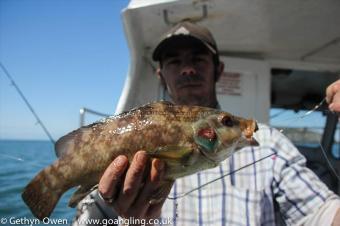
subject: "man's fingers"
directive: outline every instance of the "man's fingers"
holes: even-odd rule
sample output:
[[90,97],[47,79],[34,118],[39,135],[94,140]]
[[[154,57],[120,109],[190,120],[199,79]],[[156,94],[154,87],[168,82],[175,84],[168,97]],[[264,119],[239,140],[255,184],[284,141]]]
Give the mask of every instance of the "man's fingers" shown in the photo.
[[332,97],[333,96],[332,93],[332,88],[333,84],[329,85],[326,89],[326,99],[327,103],[331,103]]
[[330,104],[333,100],[334,95],[338,92],[340,92],[340,80],[337,81],[333,83],[329,86],[327,87],[326,92],[326,99],[327,103],[329,103]]
[[[124,156],[120,156],[115,159],[105,171],[99,183],[99,187],[98,189],[103,198],[108,198],[119,195],[113,202],[113,206],[122,217],[131,215],[140,217],[148,213],[153,216],[158,216],[162,206],[171,188],[171,184],[167,181],[163,181],[165,170],[165,163],[158,159],[153,159],[150,165],[150,160],[145,151],[138,151],[136,154],[127,171],[125,170],[128,166],[128,159]],[[117,188],[117,186],[121,180],[123,180],[121,188]],[[156,200],[153,204],[149,204],[151,199],[158,199],[159,201]]]
[[340,112],[340,103],[332,103],[329,105],[329,109],[332,111],[336,112]]
[[164,162],[158,159],[154,159],[152,162],[150,176],[150,181],[153,182],[157,183],[158,182],[161,180],[164,174],[164,170],[165,166]]
[[151,167],[150,174],[146,182],[144,187],[135,203],[137,206],[150,205],[150,201],[155,198],[160,200],[161,201],[166,198],[168,193],[166,188],[165,189],[161,186],[166,184],[166,181],[163,181],[163,179],[165,171],[165,163],[158,159],[154,159],[152,162]]
[[160,216],[161,214],[161,210],[163,205],[166,200],[166,198],[170,192],[173,183],[168,185],[170,186],[166,189],[162,191],[164,195],[164,199],[160,200],[160,202],[152,205],[151,204],[147,212],[147,215],[151,218],[156,218]]
[[145,151],[140,151],[136,153],[126,174],[124,184],[116,201],[115,200],[115,205],[120,211],[124,212],[128,210],[130,208],[138,194],[143,183],[144,172],[147,165],[149,159]]
[[103,198],[104,198],[108,199],[113,197],[116,192],[116,188],[118,184],[121,180],[123,176],[128,165],[128,160],[126,156],[121,155],[116,158],[109,166],[105,171],[103,175],[100,180],[99,184],[98,189]]
[[159,200],[149,200],[149,203],[152,201],[154,202],[150,205],[148,210],[146,214],[152,218],[156,218],[156,217],[160,216],[162,207],[171,190],[174,181],[170,182],[171,181],[160,181],[159,184],[159,188],[160,190],[156,192],[158,196],[158,197],[162,197],[157,199]]

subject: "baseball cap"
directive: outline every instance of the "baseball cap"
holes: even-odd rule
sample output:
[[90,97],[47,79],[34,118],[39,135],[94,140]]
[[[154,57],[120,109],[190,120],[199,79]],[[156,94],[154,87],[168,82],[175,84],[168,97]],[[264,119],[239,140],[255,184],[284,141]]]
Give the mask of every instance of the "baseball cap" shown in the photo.
[[167,32],[163,35],[155,49],[154,49],[152,57],[154,61],[159,61],[162,53],[166,46],[175,38],[183,37],[188,38],[192,38],[200,42],[204,45],[213,53],[214,57],[218,60],[218,51],[216,43],[212,35],[208,29],[202,26],[192,23],[188,21],[184,21],[179,23],[173,27]]

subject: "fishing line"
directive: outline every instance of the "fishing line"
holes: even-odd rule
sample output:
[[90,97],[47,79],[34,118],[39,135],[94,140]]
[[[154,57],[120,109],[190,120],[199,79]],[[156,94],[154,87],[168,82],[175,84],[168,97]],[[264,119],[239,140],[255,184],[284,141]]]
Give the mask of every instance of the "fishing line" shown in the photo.
[[[276,121],[276,123],[286,122],[292,121],[289,123],[293,123],[299,120],[302,120],[303,119],[309,115],[313,113],[318,109],[325,103],[326,99],[326,97],[324,98],[316,105],[310,110],[300,116],[290,117],[292,118],[283,119],[279,121]],[[280,132],[282,132],[281,129]]]
[[[255,161],[239,168],[233,171],[227,173],[200,186],[182,194],[172,197],[168,196],[168,199],[172,200],[182,198],[193,192],[198,190],[204,187],[221,179],[239,171],[252,165],[256,164],[256,163],[272,156],[276,154],[277,153],[273,153],[269,155]],[[324,99],[321,101],[310,110],[305,113],[301,116],[296,117],[292,118],[296,121],[296,120],[300,120],[306,117],[314,112],[322,106],[326,100],[326,98],[322,98]],[[324,149],[319,140],[319,144],[322,152],[331,170],[340,182],[340,178],[336,171],[332,165]],[[281,130],[279,131],[282,133],[285,131]],[[280,114],[282,113],[281,111]]]
[[173,197],[167,196],[169,197],[167,198],[172,200],[182,198],[193,192],[202,188],[208,185],[221,179],[239,171],[252,165],[256,164],[256,163],[261,161],[274,155],[276,155],[276,152],[273,153],[257,160],[253,162],[243,166],[233,171],[227,173],[223,175],[222,176],[212,180],[208,182],[203,184],[200,186],[182,194],[178,195],[174,197]]
[[5,157],[3,158],[11,159],[16,161],[23,162],[26,164],[37,167],[42,168],[40,167],[44,167],[47,165],[43,164],[45,165],[41,164],[38,164],[32,163],[27,160],[14,156],[4,154],[0,154],[0,157]]
[[[327,154],[322,145],[320,141],[318,141],[318,143],[320,147],[322,153],[324,157],[325,158],[329,168],[336,178],[340,181],[340,177],[337,173],[333,166],[332,165],[330,160],[327,155]],[[324,104],[326,100],[326,96],[325,98],[315,106],[314,107],[314,108],[308,111],[301,116],[297,117],[296,120],[300,120],[313,113],[314,112]],[[282,129],[279,131],[282,133],[285,131]],[[329,111],[328,112],[335,114],[337,113],[330,111]]]
[[285,111],[287,110],[282,109],[284,110],[279,111],[279,112],[274,114],[270,116],[270,119],[276,118],[277,117],[287,112]]
[[320,108],[325,101],[326,101],[326,97],[324,97],[322,101],[314,107],[314,108],[307,112],[302,116],[301,117],[300,119],[302,119],[310,114],[314,112],[319,108]]
[[322,153],[327,162],[327,163],[333,174],[337,177],[338,181],[340,181],[340,177],[337,173],[335,169],[331,163],[328,157],[327,158],[327,154],[322,145],[320,141],[319,143],[321,150]]
[[37,120],[37,124],[39,124],[42,128],[52,143],[54,144],[55,142],[50,133],[47,129],[43,122],[42,122],[37,114],[27,99],[18,86],[3,64],[0,61],[0,66],[5,74],[7,76],[11,83],[14,87],[20,96],[24,101],[27,106],[36,119]]

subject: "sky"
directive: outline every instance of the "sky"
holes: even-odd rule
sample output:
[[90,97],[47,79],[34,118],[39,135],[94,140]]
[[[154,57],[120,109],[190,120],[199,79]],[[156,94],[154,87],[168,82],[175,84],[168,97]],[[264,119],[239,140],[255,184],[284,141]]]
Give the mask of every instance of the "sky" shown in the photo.
[[[129,67],[129,52],[122,23],[121,12],[128,4],[128,0],[26,0],[0,0],[0,61],[6,68],[37,113],[55,140],[61,136],[79,127],[79,109],[85,107],[108,114],[113,114],[117,105]],[[48,139],[47,137],[2,70],[0,68],[0,139]],[[92,116],[86,115],[86,124],[99,118]]]
[[[129,52],[122,23],[122,10],[128,6],[128,0],[0,0],[0,61],[7,69],[55,140],[79,127],[79,110],[83,107],[89,108],[102,113],[113,114],[117,105],[129,67]],[[0,139],[24,139],[47,140],[47,137],[26,105],[9,81],[4,72],[0,68]],[[303,120],[296,120],[297,116],[285,113],[271,121],[272,123],[285,124],[322,126],[325,119],[318,114],[312,114]],[[101,118],[87,114],[85,125]]]

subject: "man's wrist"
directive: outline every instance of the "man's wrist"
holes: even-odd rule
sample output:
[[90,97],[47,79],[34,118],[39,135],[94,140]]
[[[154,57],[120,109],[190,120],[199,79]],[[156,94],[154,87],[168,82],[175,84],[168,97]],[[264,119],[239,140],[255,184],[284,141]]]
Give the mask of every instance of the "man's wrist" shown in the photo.
[[94,190],[96,191],[93,193],[92,193],[97,207],[101,213],[102,213],[105,218],[109,218],[112,219],[117,218],[119,217],[117,213],[115,212],[114,208],[110,204],[106,202],[100,194],[98,190]]

